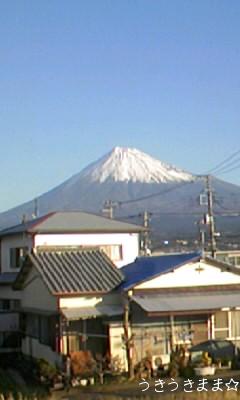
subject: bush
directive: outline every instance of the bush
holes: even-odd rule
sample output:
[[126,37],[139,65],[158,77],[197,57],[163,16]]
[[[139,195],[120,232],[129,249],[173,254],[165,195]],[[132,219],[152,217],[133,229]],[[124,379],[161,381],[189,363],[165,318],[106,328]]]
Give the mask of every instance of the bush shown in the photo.
[[40,378],[42,377],[50,381],[57,375],[57,370],[54,366],[50,364],[44,359],[38,359],[36,363],[37,363],[36,368],[37,366],[37,371],[38,375]]
[[73,376],[79,376],[84,378],[86,377],[93,376],[96,370],[96,362],[93,357],[90,351],[77,351],[71,353],[71,364]]

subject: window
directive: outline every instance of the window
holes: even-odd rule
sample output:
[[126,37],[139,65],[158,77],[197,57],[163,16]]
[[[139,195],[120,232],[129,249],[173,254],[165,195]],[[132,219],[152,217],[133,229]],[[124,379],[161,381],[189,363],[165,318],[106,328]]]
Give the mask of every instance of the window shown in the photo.
[[34,337],[34,338],[38,338],[39,334],[39,319],[37,315],[29,314],[27,314],[26,319],[26,332],[27,336]]
[[112,261],[118,261],[122,260],[123,257],[122,252],[122,245],[101,245],[103,246],[99,246],[100,250],[103,250]]
[[51,337],[50,333],[49,318],[45,316],[39,316],[39,340],[42,344],[49,345],[51,344]]
[[240,337],[240,311],[236,310],[237,311],[231,311],[231,335],[233,338]]
[[6,299],[0,299],[0,310],[3,311],[10,310],[10,300]]
[[19,310],[20,306],[20,300],[16,299],[0,299],[0,311],[14,311]]
[[227,311],[220,311],[215,313],[215,339],[226,339],[228,336],[229,338],[229,315]]
[[10,268],[19,268],[21,267],[27,253],[28,249],[27,247],[17,247],[15,248],[11,248],[10,251]]

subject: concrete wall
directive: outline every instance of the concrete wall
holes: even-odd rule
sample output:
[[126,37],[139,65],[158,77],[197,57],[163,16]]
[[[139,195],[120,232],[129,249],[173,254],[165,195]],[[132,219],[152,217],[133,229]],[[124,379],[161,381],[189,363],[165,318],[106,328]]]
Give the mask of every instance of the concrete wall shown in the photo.
[[139,243],[138,234],[136,233],[131,234],[125,233],[121,234],[112,233],[108,234],[40,234],[35,236],[34,243],[34,247],[43,246],[90,246],[111,245],[122,245],[122,260],[113,262],[118,266],[116,267],[121,267],[125,265],[134,261],[139,254]]
[[31,235],[21,234],[17,234],[19,235],[7,236],[1,239],[1,272],[18,272],[20,268],[10,268],[10,250],[11,248],[22,247],[27,247],[32,248],[32,239]]

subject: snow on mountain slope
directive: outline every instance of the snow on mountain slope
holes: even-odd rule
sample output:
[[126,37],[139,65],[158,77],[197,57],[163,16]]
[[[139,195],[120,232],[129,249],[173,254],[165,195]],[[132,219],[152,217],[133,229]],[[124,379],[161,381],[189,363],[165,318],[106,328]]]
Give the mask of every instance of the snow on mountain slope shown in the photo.
[[121,182],[157,183],[177,182],[194,180],[194,176],[186,172],[171,165],[167,164],[155,159],[148,155],[136,149],[115,147],[112,151],[87,167],[78,175],[78,178],[84,178],[90,182],[97,182],[102,183],[106,181]]

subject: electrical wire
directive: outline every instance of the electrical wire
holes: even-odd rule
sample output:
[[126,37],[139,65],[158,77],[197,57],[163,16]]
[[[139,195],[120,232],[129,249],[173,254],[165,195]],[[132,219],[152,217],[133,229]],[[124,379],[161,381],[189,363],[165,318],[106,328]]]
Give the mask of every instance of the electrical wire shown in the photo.
[[238,164],[233,167],[229,169],[228,168],[223,170],[221,170],[215,174],[215,176],[222,175],[233,171],[239,168],[240,168],[240,163]]
[[[237,151],[233,153],[226,158],[222,161],[219,163],[214,167],[207,171],[206,174],[212,174],[212,173],[216,174],[219,169],[226,168],[229,163],[228,162],[232,160],[234,158],[239,154],[240,154],[240,150],[237,150]],[[230,162],[231,165],[234,162]],[[224,164],[228,163],[227,164],[227,165]],[[220,168],[221,167],[223,168]]]
[[234,168],[236,163],[238,163],[237,165],[239,164],[240,160],[240,158],[236,158],[238,159],[233,160],[225,165],[218,169],[214,172],[214,175],[218,174],[225,170],[231,168],[229,167],[233,167]]
[[144,196],[134,199],[123,201],[118,201],[118,203],[121,207],[121,205],[129,204],[146,200],[163,195],[178,189],[182,187],[191,183],[195,182],[195,180],[190,180],[192,181],[188,181],[181,184],[178,184],[163,191],[158,192],[148,195]]

